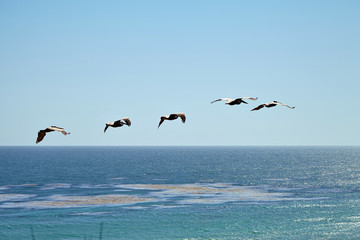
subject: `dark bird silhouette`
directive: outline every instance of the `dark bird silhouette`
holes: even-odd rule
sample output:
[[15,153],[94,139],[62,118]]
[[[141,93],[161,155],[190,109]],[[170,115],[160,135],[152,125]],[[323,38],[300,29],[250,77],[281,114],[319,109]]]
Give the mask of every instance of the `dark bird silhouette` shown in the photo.
[[186,117],[184,113],[177,113],[175,114],[171,114],[168,116],[161,116],[161,119],[159,123],[158,128],[159,128],[162,123],[166,120],[174,120],[180,117],[183,123],[185,123],[186,119]]
[[234,99],[226,98],[222,98],[212,101],[211,104],[218,101],[226,101],[225,105],[226,104],[231,105],[238,105],[242,103],[249,104],[246,102],[242,100],[245,99],[249,99],[254,101],[258,99],[256,96],[256,98],[248,97],[243,97],[241,98]]
[[122,127],[123,125],[127,125],[129,127],[131,126],[131,122],[129,118],[127,117],[125,118],[123,118],[114,122],[111,121],[111,122],[106,123],[105,130],[104,128],[104,133],[105,133],[109,126],[114,128],[118,127]]
[[65,131],[63,130],[65,129],[58,127],[54,126],[50,126],[52,127],[49,127],[43,130],[41,130],[38,132],[38,136],[36,141],[36,145],[37,144],[42,141],[46,134],[46,133],[56,131],[63,133],[65,135],[71,134],[70,133],[69,131],[69,133]]
[[265,107],[269,108],[274,107],[278,105],[285,106],[291,109],[293,109],[296,107],[291,107],[282,103],[275,101],[272,102],[264,104],[262,104],[258,106],[251,110],[252,111],[258,110],[264,107]]

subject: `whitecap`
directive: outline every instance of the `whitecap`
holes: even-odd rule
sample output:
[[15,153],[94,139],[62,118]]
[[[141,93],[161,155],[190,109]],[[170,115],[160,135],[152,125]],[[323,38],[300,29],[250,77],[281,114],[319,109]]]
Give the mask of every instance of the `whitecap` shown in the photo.
[[153,205],[151,206],[157,209],[168,209],[173,208],[186,207],[183,205]]
[[109,188],[110,186],[111,185],[103,184],[92,185],[90,184],[82,184],[75,187],[83,189],[88,189],[103,188]]
[[104,215],[112,212],[79,212],[77,213],[73,213],[70,215],[87,215],[91,216]]
[[8,186],[0,186],[0,191],[7,190],[11,188]]
[[127,178],[125,177],[116,177],[112,178],[109,179],[113,180],[123,180]]
[[149,209],[149,207],[139,206],[134,206],[130,207],[124,207],[124,209],[133,210],[138,210]]
[[70,188],[71,186],[71,184],[65,183],[50,183],[52,184],[47,184],[40,188],[40,190],[47,190],[62,189]]
[[37,196],[33,194],[0,194],[0,202],[11,201],[22,201],[32,197]]

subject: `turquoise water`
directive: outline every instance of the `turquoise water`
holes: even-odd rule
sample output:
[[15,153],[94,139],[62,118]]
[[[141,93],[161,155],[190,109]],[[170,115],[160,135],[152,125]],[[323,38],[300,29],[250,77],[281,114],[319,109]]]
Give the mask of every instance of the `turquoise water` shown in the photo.
[[355,147],[0,147],[0,240],[29,239],[101,239],[105,240],[118,239],[360,239],[360,147]]

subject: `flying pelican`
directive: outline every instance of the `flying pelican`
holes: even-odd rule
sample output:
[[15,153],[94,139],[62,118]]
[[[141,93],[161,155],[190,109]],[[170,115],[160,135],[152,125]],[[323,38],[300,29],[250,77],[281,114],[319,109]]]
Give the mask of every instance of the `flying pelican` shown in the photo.
[[296,107],[291,107],[282,103],[281,103],[277,101],[274,101],[269,103],[263,104],[262,104],[258,106],[251,110],[252,111],[258,110],[264,107],[271,108],[269,107],[274,107],[278,105],[280,105],[285,106],[291,109],[293,109]]
[[106,128],[105,126],[104,133],[105,133],[109,126],[114,128],[118,127],[122,127],[124,125],[128,125],[129,128],[131,126],[131,122],[129,118],[127,117],[125,118],[123,118],[114,122],[111,121],[111,122],[106,123]]
[[41,130],[38,132],[38,136],[36,141],[36,145],[37,144],[42,141],[46,134],[46,133],[54,131],[58,131],[64,134],[65,135],[70,134],[70,131],[69,133],[65,131],[63,130],[65,129],[58,127],[54,126],[50,126],[52,127],[49,127],[43,130]]
[[158,127],[159,129],[160,125],[165,121],[163,120],[174,120],[178,118],[179,116],[184,124],[186,120],[186,117],[184,113],[177,113],[175,114],[171,114],[168,116],[161,116],[161,119],[159,123]]
[[226,98],[222,98],[212,101],[211,104],[218,101],[226,101],[225,105],[226,104],[231,105],[238,105],[242,103],[249,104],[246,102],[242,100],[245,99],[249,99],[254,101],[258,99],[258,97],[254,98],[248,97],[243,97],[241,98],[234,99]]

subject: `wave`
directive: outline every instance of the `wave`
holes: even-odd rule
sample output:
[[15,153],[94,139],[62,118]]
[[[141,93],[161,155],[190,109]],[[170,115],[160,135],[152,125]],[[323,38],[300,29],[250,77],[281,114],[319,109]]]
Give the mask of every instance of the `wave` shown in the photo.
[[[185,206],[203,204],[245,203],[247,204],[256,203],[263,203],[263,204],[280,201],[315,200],[327,199],[319,196],[310,198],[300,197],[295,195],[299,188],[278,188],[267,185],[255,186],[241,186],[229,183],[201,183],[183,184],[119,184],[115,185],[109,184],[97,184],[93,185],[89,184],[73,185],[65,183],[53,183],[38,187],[36,191],[41,191],[40,195],[34,194],[0,194],[0,208],[70,208],[100,206],[118,206],[133,205],[132,209],[142,208],[141,204],[150,203],[161,203],[158,205],[152,205],[151,208],[161,208]],[[60,194],[44,196],[45,192],[54,189],[63,189],[64,193]],[[74,195],[73,192],[79,192],[79,188],[81,194]],[[94,192],[102,193],[97,195]],[[146,208],[150,207],[147,204]]]

